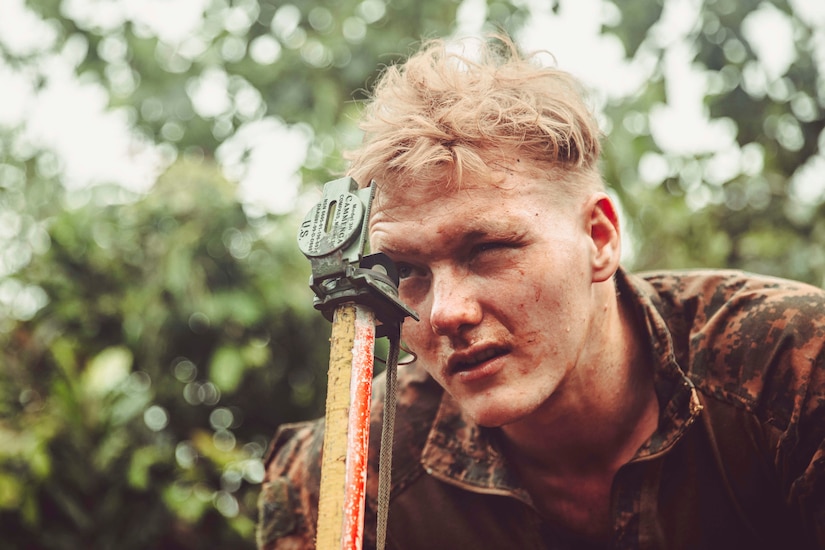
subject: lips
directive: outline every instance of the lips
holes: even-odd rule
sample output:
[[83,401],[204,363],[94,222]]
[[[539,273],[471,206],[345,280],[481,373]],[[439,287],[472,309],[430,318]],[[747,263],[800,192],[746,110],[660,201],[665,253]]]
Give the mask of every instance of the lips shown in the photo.
[[472,349],[467,351],[454,353],[448,361],[447,370],[449,374],[457,374],[471,371],[484,365],[492,359],[502,356],[508,352],[506,348],[495,346],[485,346]]

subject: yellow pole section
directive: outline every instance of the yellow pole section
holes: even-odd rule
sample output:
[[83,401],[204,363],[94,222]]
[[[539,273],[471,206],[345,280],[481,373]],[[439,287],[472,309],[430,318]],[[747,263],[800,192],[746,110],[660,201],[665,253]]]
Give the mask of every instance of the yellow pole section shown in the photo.
[[353,304],[344,304],[335,309],[332,327],[322,464],[318,522],[316,534],[316,549],[321,550],[360,550],[362,545],[369,430],[369,413],[373,368],[373,354],[375,335],[375,317],[369,309]]

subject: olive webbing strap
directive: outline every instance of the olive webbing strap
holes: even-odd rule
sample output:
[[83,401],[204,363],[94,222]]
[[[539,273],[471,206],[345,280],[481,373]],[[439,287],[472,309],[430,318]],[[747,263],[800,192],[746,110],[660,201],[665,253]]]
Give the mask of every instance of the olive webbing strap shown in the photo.
[[396,329],[391,329],[389,336],[389,350],[386,365],[386,388],[379,460],[379,472],[377,521],[376,534],[376,550],[384,550],[386,539],[388,510],[390,498],[393,437],[396,410],[397,384],[397,368],[400,344],[400,326]]

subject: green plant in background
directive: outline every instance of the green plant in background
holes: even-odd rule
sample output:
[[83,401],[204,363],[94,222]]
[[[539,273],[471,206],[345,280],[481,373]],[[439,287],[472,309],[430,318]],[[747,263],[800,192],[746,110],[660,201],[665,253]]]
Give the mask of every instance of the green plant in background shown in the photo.
[[252,547],[257,486],[263,475],[261,458],[279,419],[320,415],[324,396],[326,321],[299,306],[309,272],[293,244],[292,218],[248,218],[233,197],[233,189],[207,161],[177,163],[159,181],[151,194],[127,204],[98,206],[94,202],[59,213],[50,223],[51,246],[15,277],[43,291],[49,300],[31,319],[3,334],[2,405],[0,464],[0,527],[4,545],[22,548],[163,548]]
[[[619,21],[607,30],[621,37],[628,57],[650,67],[650,78],[636,94],[607,101],[604,173],[623,203],[634,245],[632,268],[729,267],[788,277],[825,287],[825,179],[821,175],[825,160],[825,66],[814,52],[825,24],[822,12],[810,2],[704,0],[695,25],[672,24],[686,13],[675,14],[686,5],[675,2],[621,2]],[[668,105],[689,82],[668,64],[675,58],[685,61],[700,82],[700,97],[714,130],[710,135],[721,145],[700,144],[698,151],[673,149],[666,143],[688,130],[677,123],[654,129],[654,114]],[[671,32],[661,27],[661,20],[670,18]],[[674,36],[672,28],[681,28],[684,39]]]

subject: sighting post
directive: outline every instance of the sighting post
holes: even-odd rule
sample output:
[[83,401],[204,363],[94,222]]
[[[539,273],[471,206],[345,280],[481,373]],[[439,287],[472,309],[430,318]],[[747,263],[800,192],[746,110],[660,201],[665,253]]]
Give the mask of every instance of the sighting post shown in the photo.
[[417,314],[398,299],[398,273],[391,260],[381,253],[363,256],[370,210],[375,191],[374,184],[360,190],[353,178],[342,178],[325,184],[322,199],[305,217],[298,234],[298,246],[313,266],[309,285],[315,293],[314,304],[332,324],[321,477],[316,544],[317,550],[358,550],[362,548],[370,419],[370,403],[374,365],[374,338],[398,332],[401,322],[408,316],[418,319]]

